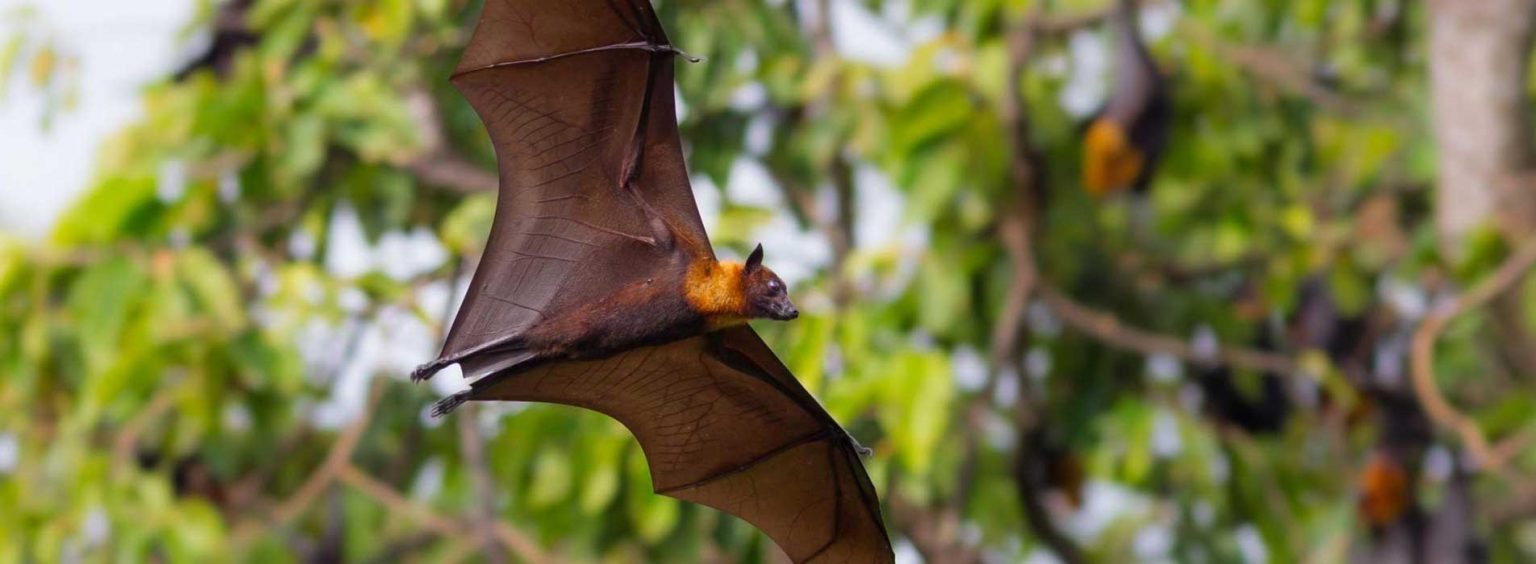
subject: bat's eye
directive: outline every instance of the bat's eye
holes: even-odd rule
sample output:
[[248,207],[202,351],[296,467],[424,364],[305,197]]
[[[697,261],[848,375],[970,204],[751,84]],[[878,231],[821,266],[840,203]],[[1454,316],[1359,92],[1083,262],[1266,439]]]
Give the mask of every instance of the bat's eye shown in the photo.
[[777,280],[770,280],[767,285],[768,289],[771,294],[778,294],[783,292],[783,287],[782,283]]

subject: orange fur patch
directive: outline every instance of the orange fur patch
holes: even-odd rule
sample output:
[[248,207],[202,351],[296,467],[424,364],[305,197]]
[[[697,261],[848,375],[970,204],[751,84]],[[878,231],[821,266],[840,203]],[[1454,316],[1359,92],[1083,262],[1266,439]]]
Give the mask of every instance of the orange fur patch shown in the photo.
[[713,330],[743,323],[747,320],[747,304],[744,285],[743,264],[736,262],[700,260],[691,265],[685,280],[685,298],[689,305],[708,319],[709,330]]
[[1361,492],[1359,509],[1364,519],[1373,526],[1381,527],[1396,522],[1407,510],[1411,501],[1409,477],[1406,471],[1385,453],[1376,452],[1361,473],[1359,485]]
[[1093,122],[1086,133],[1084,141],[1083,182],[1086,189],[1095,196],[1101,197],[1129,186],[1134,182],[1144,166],[1144,157],[1141,151],[1131,145],[1125,131],[1116,123],[1104,119],[1100,119]]

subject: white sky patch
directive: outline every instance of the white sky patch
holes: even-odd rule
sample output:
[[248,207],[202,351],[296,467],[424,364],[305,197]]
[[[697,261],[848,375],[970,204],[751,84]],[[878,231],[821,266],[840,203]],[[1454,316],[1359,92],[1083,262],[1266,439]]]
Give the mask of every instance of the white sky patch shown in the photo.
[[951,356],[952,372],[956,384],[961,390],[973,392],[980,389],[985,383],[987,370],[986,363],[980,354],[973,348],[969,346],[961,346],[955,350]]
[[1096,538],[1118,519],[1147,512],[1151,509],[1151,502],[1141,495],[1132,490],[1114,483],[1100,480],[1090,480],[1084,485],[1083,504],[1080,510],[1063,520],[1064,528],[1077,538],[1082,539]]
[[382,235],[373,257],[375,266],[396,280],[407,280],[431,271],[441,266],[448,258],[448,253],[433,232],[424,227],[419,226],[408,232],[389,232]]
[[855,193],[855,238],[861,248],[878,248],[893,245],[899,245],[906,239],[907,233],[916,227],[903,225],[904,197],[886,174],[874,167],[862,162],[857,164],[854,171]]
[[1160,523],[1149,523],[1138,531],[1132,542],[1132,548],[1139,562],[1167,562],[1173,546],[1174,537],[1168,525]]
[[1178,2],[1162,2],[1142,6],[1138,11],[1138,24],[1144,40],[1149,43],[1155,42],[1172,33],[1183,10]]
[[1455,463],[1454,456],[1443,445],[1435,445],[1426,451],[1422,464],[1424,473],[1427,478],[1435,482],[1443,482],[1450,479],[1454,472]]
[[84,542],[88,545],[93,546],[101,544],[109,538],[112,530],[111,522],[105,510],[99,506],[92,506],[88,512],[82,524],[81,535]]
[[432,457],[423,464],[412,481],[409,491],[410,497],[419,502],[425,502],[435,499],[442,489],[445,475],[445,465],[440,457]]
[[1252,564],[1262,564],[1268,561],[1267,548],[1258,530],[1252,524],[1246,524],[1236,530],[1234,535],[1244,562]]
[[8,474],[14,471],[19,461],[20,449],[20,445],[18,440],[14,434],[10,433],[0,433],[0,474]]
[[[315,407],[312,418],[317,427],[325,429],[339,428],[356,419],[361,413],[365,403],[369,383],[376,374],[404,379],[414,367],[434,357],[436,344],[432,328],[423,324],[419,318],[406,309],[391,306],[382,308],[375,319],[359,327],[355,350],[349,350],[349,345],[318,349],[320,355],[346,355],[346,363],[337,368],[330,395]],[[444,371],[431,380],[461,381]],[[316,373],[311,378],[326,378],[326,374]],[[339,331],[349,338],[354,337],[350,331]],[[319,360],[306,355],[306,360]]]
[[1182,448],[1182,440],[1177,419],[1171,411],[1160,407],[1155,413],[1151,441],[1151,450],[1157,458],[1169,458],[1178,454]]
[[373,271],[382,272],[396,280],[408,280],[440,267],[449,255],[434,233],[424,227],[417,227],[408,232],[393,231],[382,234],[376,246],[367,242],[359,217],[351,206],[339,205],[333,215],[329,227],[328,246],[324,263],[328,272],[340,278],[354,278]]
[[731,202],[741,205],[760,207],[776,211],[783,205],[783,199],[778,187],[771,174],[763,164],[755,159],[747,158],[739,158],[733,163],[725,193]]
[[702,175],[691,176],[690,182],[693,188],[693,195],[706,231],[712,233],[717,229],[722,206],[720,189],[708,176]]
[[1428,306],[1428,298],[1422,287],[1416,284],[1389,276],[1384,276],[1379,281],[1377,287],[1377,293],[1385,301],[1400,315],[1409,320],[1417,320],[1427,312]]
[[1214,360],[1220,349],[1220,344],[1217,336],[1211,326],[1202,323],[1195,331],[1191,339],[1191,347],[1193,355],[1198,359],[1207,360]]
[[1154,382],[1167,384],[1175,382],[1183,375],[1183,363],[1172,355],[1159,353],[1148,356],[1146,362],[1147,373]]
[[882,66],[892,67],[902,64],[907,60],[912,47],[911,43],[901,36],[891,24],[880,18],[852,0],[833,0],[831,9],[833,42],[839,54],[851,60]]
[[739,87],[732,92],[729,104],[731,108],[740,111],[747,112],[759,109],[768,101],[768,91],[760,82],[753,81]]
[[[312,409],[311,420],[318,429],[339,429],[360,416],[365,405],[368,386],[374,371],[374,358],[383,353],[381,341],[371,327],[363,327],[354,351],[347,347],[325,350],[322,354],[339,355],[350,354],[348,360],[335,371],[329,395]],[[329,375],[315,371],[310,378],[325,378]]]
[[1083,118],[1097,110],[1104,104],[1109,86],[1109,75],[1111,68],[1109,46],[1099,34],[1090,30],[1081,30],[1072,34],[1067,45],[1073,63],[1071,76],[1060,92],[1058,100],[1064,110],[1074,117]]
[[237,432],[245,432],[251,428],[252,420],[252,416],[249,410],[244,404],[237,401],[231,401],[226,403],[222,411],[221,418],[223,426],[227,430]]
[[997,450],[1005,451],[1013,448],[1017,442],[1018,431],[1013,422],[995,411],[988,411],[984,422],[983,431],[988,445]]
[[997,383],[994,392],[993,401],[998,405],[1012,405],[1020,392],[1019,388],[1018,377],[1010,374],[1002,374]]
[[767,114],[754,115],[749,121],[745,133],[744,145],[747,153],[759,157],[766,154],[771,148],[774,130],[774,120]]
[[327,237],[327,251],[324,261],[325,269],[336,277],[351,278],[367,273],[371,266],[369,247],[361,223],[356,212],[350,205],[343,204],[337,206],[329,223],[330,232]]
[[1050,375],[1053,365],[1053,356],[1048,348],[1040,346],[1033,346],[1027,352],[1024,361],[1026,373],[1032,381],[1038,384],[1045,381]]
[[1025,320],[1031,331],[1042,337],[1053,338],[1060,334],[1062,327],[1060,321],[1047,305],[1038,300],[1030,302],[1026,309]]
[[923,564],[925,561],[914,545],[905,539],[898,539],[893,548],[894,556],[894,560],[896,564]]
[[679,88],[674,83],[674,89],[675,111],[677,119],[680,123],[687,120],[689,109],[685,99]]
[[36,7],[42,27],[53,32],[64,49],[80,58],[78,106],[57,116],[50,131],[42,131],[38,124],[46,100],[20,80],[13,84],[0,109],[0,165],[0,229],[28,238],[42,238],[59,214],[72,203],[94,174],[97,149],[101,141],[140,115],[139,88],[164,74],[179,60],[175,31],[190,19],[194,3],[187,0],[142,0],[128,3],[115,0],[0,0],[0,14],[21,6]]
[[186,170],[184,162],[178,159],[171,159],[162,164],[157,175],[156,196],[163,203],[171,203],[179,201],[185,193],[186,185]]

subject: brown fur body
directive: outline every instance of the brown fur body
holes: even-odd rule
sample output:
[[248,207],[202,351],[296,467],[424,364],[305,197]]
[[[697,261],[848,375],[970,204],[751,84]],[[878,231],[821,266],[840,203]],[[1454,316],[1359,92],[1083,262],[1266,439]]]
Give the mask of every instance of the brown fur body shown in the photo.
[[680,263],[663,277],[653,278],[627,287],[607,299],[574,309],[563,315],[545,320],[532,327],[517,341],[507,344],[506,349],[526,351],[528,358],[516,364],[523,366],[539,361],[600,358],[638,347],[662,344],[741,324],[754,317],[763,317],[752,307],[754,287],[778,279],[766,268],[750,268],[742,263],[698,257]]

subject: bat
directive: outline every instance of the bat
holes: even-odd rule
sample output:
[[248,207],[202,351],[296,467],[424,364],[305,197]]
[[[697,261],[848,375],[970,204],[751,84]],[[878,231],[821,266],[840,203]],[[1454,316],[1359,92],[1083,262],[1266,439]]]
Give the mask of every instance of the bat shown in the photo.
[[1084,134],[1083,184],[1092,195],[1103,197],[1128,187],[1142,193],[1149,184],[1152,171],[1166,143],[1172,115],[1171,101],[1163,80],[1137,30],[1135,0],[1119,0],[1119,6],[1110,19],[1119,41],[1115,57],[1116,68],[1112,93],[1105,105],[1090,122]]
[[719,260],[710,245],[688,182],[675,113],[673,66],[681,51],[672,45],[646,0],[489,0],[451,81],[484,121],[498,158],[499,199],[488,244],[439,357],[411,374],[417,382],[456,362],[473,381],[470,388],[435,404],[434,415],[444,415],[466,401],[538,401],[582,407],[614,417],[636,436],[649,464],[656,493],[717,508],[757,526],[796,562],[891,562],[893,557],[875,491],[858,457],[864,450],[818,403],[747,324],[750,319],[790,320],[799,315],[782,280],[764,265],[761,244],[742,262]]

